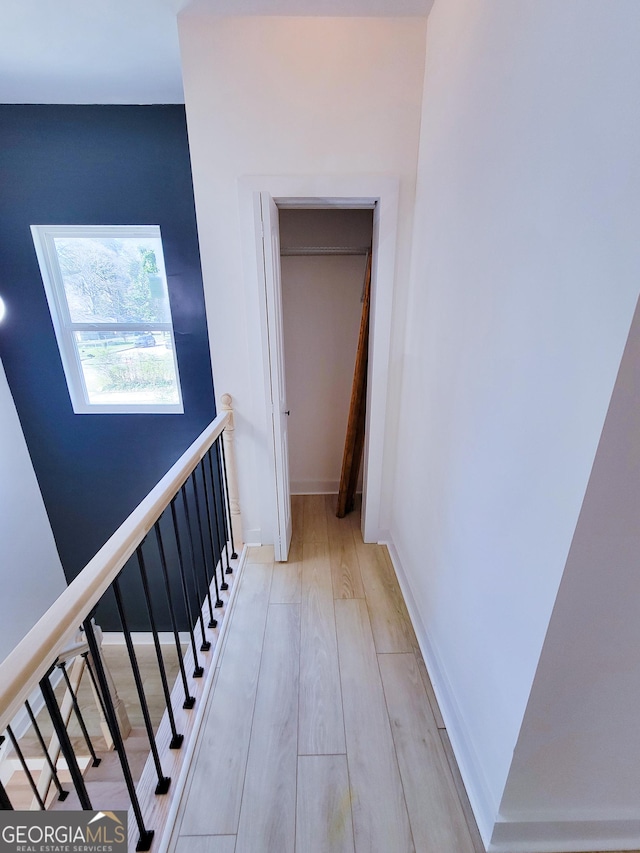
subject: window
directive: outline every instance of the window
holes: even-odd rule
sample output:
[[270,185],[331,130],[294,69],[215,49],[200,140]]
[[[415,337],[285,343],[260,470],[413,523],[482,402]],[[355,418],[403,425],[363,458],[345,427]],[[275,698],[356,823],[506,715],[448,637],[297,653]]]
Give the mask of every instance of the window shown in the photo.
[[39,226],[31,228],[73,408],[76,413],[182,413],[183,408],[159,226]]

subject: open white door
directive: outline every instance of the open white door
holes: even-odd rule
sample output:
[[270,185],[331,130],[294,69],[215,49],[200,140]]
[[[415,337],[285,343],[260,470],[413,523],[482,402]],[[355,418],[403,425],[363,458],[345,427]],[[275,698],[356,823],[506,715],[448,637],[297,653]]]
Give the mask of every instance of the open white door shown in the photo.
[[280,260],[279,220],[277,207],[270,193],[260,192],[264,255],[264,270],[269,360],[270,390],[275,468],[277,519],[277,530],[274,544],[276,561],[287,561],[292,532],[288,447],[288,413],[286,401],[286,389]]

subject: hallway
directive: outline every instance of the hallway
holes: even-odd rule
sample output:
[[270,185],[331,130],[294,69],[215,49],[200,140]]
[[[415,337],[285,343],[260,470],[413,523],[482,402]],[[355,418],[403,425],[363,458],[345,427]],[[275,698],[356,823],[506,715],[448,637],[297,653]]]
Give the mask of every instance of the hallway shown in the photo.
[[178,853],[335,853],[369,851],[437,851],[441,853],[476,853],[483,850],[457,771],[419,650],[385,546],[363,544],[357,512],[340,521],[334,514],[335,496],[293,496],[293,536],[289,563],[274,563],[272,547],[252,548],[241,580],[170,848]]

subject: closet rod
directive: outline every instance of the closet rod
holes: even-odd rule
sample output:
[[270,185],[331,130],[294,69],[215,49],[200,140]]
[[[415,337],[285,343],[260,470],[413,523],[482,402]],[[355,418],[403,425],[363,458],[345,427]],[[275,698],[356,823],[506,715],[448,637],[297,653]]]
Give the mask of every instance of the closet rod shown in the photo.
[[302,247],[281,247],[280,256],[298,256],[321,255],[366,255],[369,250],[369,246],[327,246],[323,247],[313,246],[306,246]]

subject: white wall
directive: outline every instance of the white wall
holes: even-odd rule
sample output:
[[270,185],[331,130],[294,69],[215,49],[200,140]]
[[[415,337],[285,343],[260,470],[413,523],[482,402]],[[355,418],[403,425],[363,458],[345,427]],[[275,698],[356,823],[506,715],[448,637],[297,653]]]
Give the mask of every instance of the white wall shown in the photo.
[[[425,19],[324,18],[222,18],[188,15],[179,19],[187,114],[216,393],[231,392],[235,402],[240,497],[246,541],[272,541],[270,495],[263,492],[270,479],[261,357],[259,305],[246,296],[240,231],[238,178],[250,175],[394,175],[400,177],[400,202],[396,280],[407,280],[424,63]],[[394,359],[394,389],[398,389],[398,358]],[[401,303],[397,315],[401,322],[405,312]]]
[[638,307],[626,347],[538,667],[500,808],[500,821],[493,834],[494,849],[514,851],[514,841],[532,832],[528,824],[544,824],[550,843],[557,839],[574,844],[564,849],[598,849],[640,848],[640,740],[637,735],[640,700],[640,620],[636,609],[640,598],[640,527],[638,520],[640,493],[640,311]]
[[291,412],[289,419],[289,465],[291,490],[293,494],[338,493],[362,307],[360,300],[364,275],[364,257],[282,257],[282,282],[287,391],[287,403]]
[[67,586],[31,461],[11,394],[0,361],[0,586],[0,662],[9,653]]
[[[640,7],[634,0],[599,2],[436,0],[429,22],[411,278],[391,536],[445,718],[484,839],[491,837],[556,595],[561,580],[638,295],[640,280],[640,157],[640,55],[637,49]],[[624,584],[602,601],[612,622],[626,612]],[[586,615],[600,591],[598,585],[585,589],[581,607]],[[608,780],[616,770],[600,755],[600,770]],[[606,796],[600,815],[615,811]]]
[[[366,256],[345,255],[327,256],[282,256],[282,285],[287,401],[291,413],[288,425],[290,482],[292,494],[338,493],[362,309],[361,299],[363,291]],[[285,209],[280,212],[280,234],[282,247],[339,246],[370,247],[372,232],[372,210],[313,210]]]

